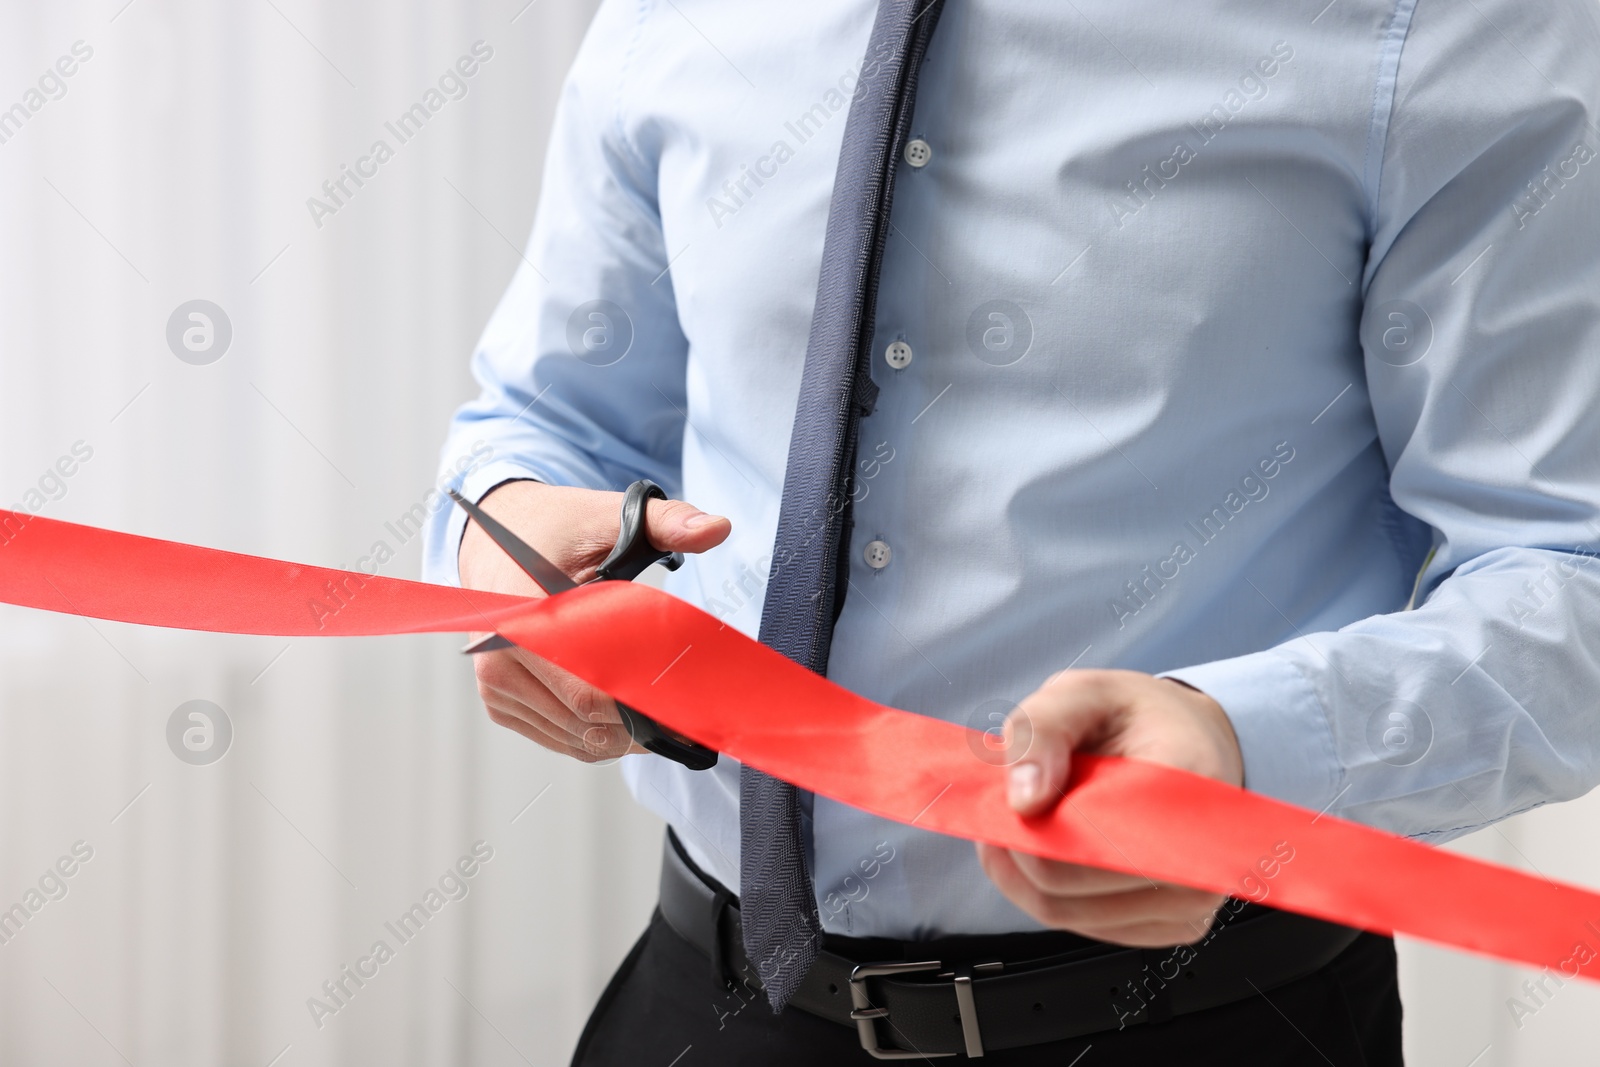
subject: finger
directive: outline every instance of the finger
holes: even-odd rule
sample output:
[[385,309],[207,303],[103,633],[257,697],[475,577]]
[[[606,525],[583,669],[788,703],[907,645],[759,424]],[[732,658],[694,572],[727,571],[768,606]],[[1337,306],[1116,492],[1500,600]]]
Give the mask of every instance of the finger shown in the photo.
[[480,683],[524,706],[548,726],[565,734],[566,742],[604,758],[646,753],[646,749],[634,742],[617,709],[616,703],[605,693],[555,665],[520,648],[505,650],[513,659],[510,669],[486,658],[500,653],[484,654],[486,671],[480,671]]
[[1188,943],[1203,937],[1223,897],[1181,887],[1157,887],[1090,897],[1062,897],[1046,892],[1026,877],[1012,851],[980,844],[978,857],[987,875],[1008,899],[1042,924],[1114,943],[1154,946]]
[[1086,896],[1129,891],[1150,886],[1152,881],[1141,876],[1087,866],[1054,861],[1023,852],[1012,852],[1013,858],[1020,870],[1035,886],[1050,894],[1064,896]]
[[[574,736],[581,736],[590,725],[597,723],[620,724],[620,716],[609,696],[547,660],[519,647],[480,656],[480,662],[487,671],[490,683],[546,714],[551,721]],[[504,655],[507,659],[497,661],[488,657]],[[480,681],[487,673],[480,668]]]
[[526,657],[516,655],[513,649],[480,655],[475,666],[481,696],[497,695],[504,701],[523,706],[553,729],[566,733],[569,743],[576,743],[593,724],[620,721],[612,708],[612,717],[607,721],[599,707],[593,709],[597,717],[582,718],[561,693],[555,691],[536,673]]
[[491,694],[482,700],[490,720],[496,725],[513,731],[549,750],[565,756],[574,756],[578,752],[569,735],[550,726],[539,717],[530,714],[523,705],[496,694]]
[[1067,897],[1041,892],[1044,907],[1055,925],[1087,930],[1112,930],[1151,924],[1170,924],[1184,927],[1190,937],[1202,936],[1222,898],[1182,887],[1147,887],[1140,889],[1097,896]]
[[529,678],[530,688],[537,685],[544,696],[530,696],[527,688],[515,693],[491,689],[483,696],[486,707],[493,703],[545,733],[559,744],[585,752],[597,758],[615,758],[627,752],[632,742],[627,729],[620,721],[583,722],[554,696],[548,694],[538,682]]
[[580,736],[597,724],[621,727],[622,721],[614,700],[606,693],[553,663],[521,649],[515,649],[518,660],[528,673],[556,701],[551,716],[571,732]]
[[1205,938],[1207,926],[1181,922],[1153,922],[1112,928],[1087,928],[1070,931],[1085,937],[1104,942],[1129,947],[1155,949],[1170,948],[1181,945],[1193,945]]
[[643,753],[644,749],[634,743],[622,727],[600,724],[594,725],[581,736],[575,736],[553,726],[543,716],[519,703],[494,694],[484,702],[491,721],[519,733],[552,751],[587,763],[612,761],[626,754]]
[[703,512],[684,501],[651,499],[646,505],[645,532],[651,545],[663,551],[702,552],[722,543],[731,531],[731,523],[724,517]]
[[1059,674],[1024,700],[1008,718],[1005,728],[1009,751],[1022,751],[1008,771],[1008,803],[1021,815],[1038,815],[1052,808],[1064,792],[1069,773],[1071,752],[1089,747],[1108,731],[1108,723],[1122,711],[1123,699],[1114,671],[1072,671]]

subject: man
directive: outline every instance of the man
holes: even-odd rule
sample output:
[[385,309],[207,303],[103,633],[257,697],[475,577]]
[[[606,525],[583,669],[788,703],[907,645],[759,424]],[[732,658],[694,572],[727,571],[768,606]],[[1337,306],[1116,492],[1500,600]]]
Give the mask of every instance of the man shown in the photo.
[[[649,477],[680,499],[650,505],[647,532],[656,547],[690,554],[667,588],[873,700],[1009,736],[1008,749],[974,754],[1007,765],[1017,811],[1048,810],[1077,750],[1154,760],[1432,842],[1593,787],[1598,760],[1586,695],[1599,688],[1600,288],[1600,24],[1593,0],[1399,0],[1014,3],[823,0],[800,6],[605,0],[563,90],[529,251],[473,359],[484,394],[458,412],[445,460],[486,441],[495,455],[459,481],[464,492],[581,580],[616,537],[619,489]],[[671,824],[660,912],[600,1002],[575,1063],[865,1063],[885,1054],[967,1054],[1018,1064],[1141,1063],[1400,1063],[1400,1015],[1391,942],[1196,891],[971,845],[808,796],[725,759],[709,772],[640,754],[622,762],[636,798]],[[592,762],[627,746],[608,697],[515,648],[478,657],[479,687],[492,718],[550,749]],[[532,594],[532,584],[457,509],[430,531],[432,577]],[[885,961],[938,964],[900,975],[853,969]]]

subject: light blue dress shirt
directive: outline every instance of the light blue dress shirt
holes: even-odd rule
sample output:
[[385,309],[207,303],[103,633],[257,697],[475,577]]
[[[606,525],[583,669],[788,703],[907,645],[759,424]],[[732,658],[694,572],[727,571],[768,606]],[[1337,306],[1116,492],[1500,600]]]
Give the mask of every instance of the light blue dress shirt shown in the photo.
[[[948,0],[921,75],[910,152],[899,168],[877,308],[872,373],[882,392],[862,429],[848,588],[828,676],[876,701],[984,729],[1064,666],[1171,673],[1217,698],[1237,730],[1251,790],[1435,841],[1594,786],[1600,745],[1600,137],[1600,8],[1591,0],[1191,0]],[[530,246],[472,361],[483,395],[459,409],[443,464],[469,497],[513,477],[613,490],[646,476],[734,525],[731,540],[670,576],[667,588],[754,636],[758,628],[841,134],[876,6],[868,0],[756,6],[739,0],[605,0],[562,92]],[[816,799],[814,882],[829,931],[904,938],[1035,928],[981,874],[970,845]],[[623,761],[635,796],[675,827],[698,863],[738,890],[738,766],[699,773],[648,755]],[[447,508],[430,527],[427,576],[451,582],[463,516]]]

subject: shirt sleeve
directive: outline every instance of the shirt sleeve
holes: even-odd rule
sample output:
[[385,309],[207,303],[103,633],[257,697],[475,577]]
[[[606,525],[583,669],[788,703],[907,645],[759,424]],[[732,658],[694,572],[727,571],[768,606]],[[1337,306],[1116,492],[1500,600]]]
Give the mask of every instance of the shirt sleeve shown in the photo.
[[[656,192],[657,141],[650,131],[626,131],[618,100],[643,28],[631,4],[605,0],[586,36],[559,97],[532,235],[508,289],[500,301],[472,357],[472,370],[482,392],[455,412],[442,452],[439,488],[454,488],[475,501],[506,480],[523,479],[598,489],[619,489],[645,476],[677,494],[685,410],[686,340],[679,326]],[[466,516],[440,496],[425,528],[424,577],[453,584],[459,581],[456,555]]]
[[1508,0],[1420,0],[1404,44],[1381,148],[1361,331],[1365,376],[1398,523],[1432,529],[1435,552],[1420,578],[1416,609],[1362,620],[1335,632],[1306,634],[1270,650],[1170,673],[1219,700],[1233,721],[1243,752],[1248,788],[1412,836],[1442,840],[1548,802],[1576,797],[1596,785],[1600,739],[1594,708],[1600,685],[1600,143],[1595,121],[1600,100],[1600,10],[1584,0],[1542,3],[1537,19]]

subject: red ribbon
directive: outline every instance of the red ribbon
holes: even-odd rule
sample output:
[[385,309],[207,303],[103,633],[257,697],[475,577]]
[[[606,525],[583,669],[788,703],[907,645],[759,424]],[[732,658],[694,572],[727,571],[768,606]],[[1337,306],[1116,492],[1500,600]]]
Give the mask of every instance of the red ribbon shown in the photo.
[[1592,980],[1600,976],[1600,894],[1443,851],[1175,769],[1119,758],[1076,756],[1070,789],[1050,815],[1023,820],[1005,802],[1003,769],[981,759],[982,736],[960,725],[876,704],[814,674],[688,604],[650,587],[621,582],[591,584],[549,599],[534,600],[307,566],[130,535],[0,510],[0,602],[119,621],[197,630],[290,636],[339,636],[492,629],[695,740],[818,794],[904,824],[1064,860],[1255,899],[1280,908],[1384,934],[1401,934]]

